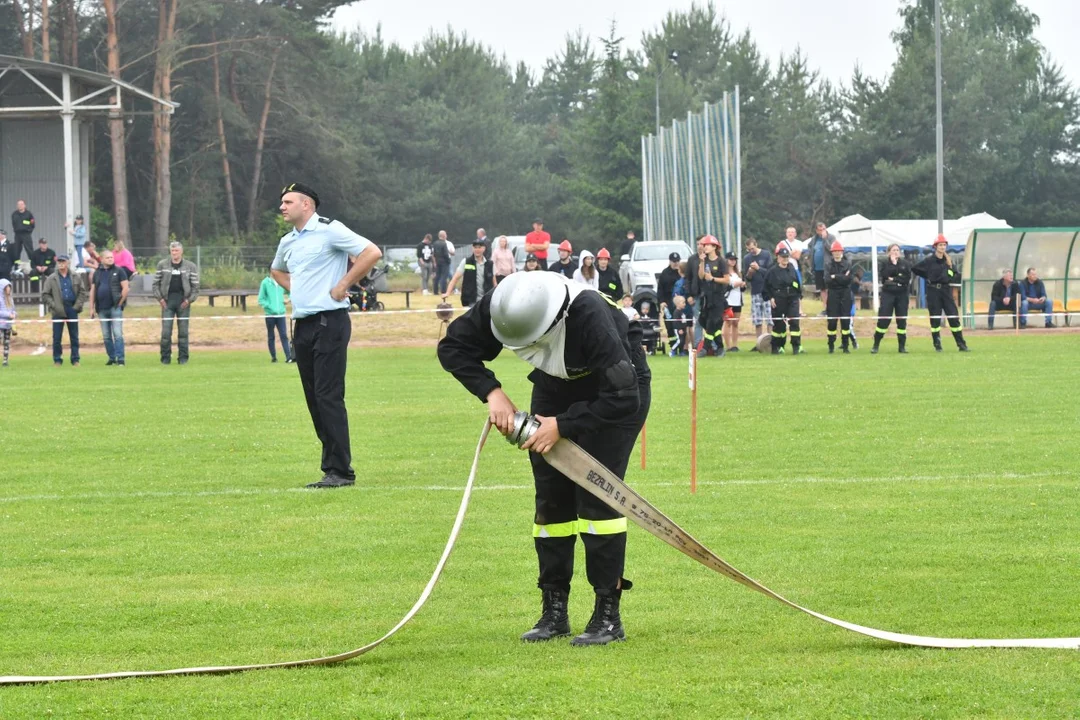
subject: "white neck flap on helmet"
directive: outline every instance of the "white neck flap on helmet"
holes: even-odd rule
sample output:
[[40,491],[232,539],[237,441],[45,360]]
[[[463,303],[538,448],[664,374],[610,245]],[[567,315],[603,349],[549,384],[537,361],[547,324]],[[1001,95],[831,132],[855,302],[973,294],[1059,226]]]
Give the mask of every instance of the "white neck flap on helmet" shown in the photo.
[[572,379],[567,372],[565,360],[566,322],[570,312],[570,307],[577,296],[584,292],[596,291],[591,287],[565,279],[560,275],[568,287],[569,301],[566,310],[549,331],[533,344],[524,347],[510,348],[520,358],[546,374],[563,379]]

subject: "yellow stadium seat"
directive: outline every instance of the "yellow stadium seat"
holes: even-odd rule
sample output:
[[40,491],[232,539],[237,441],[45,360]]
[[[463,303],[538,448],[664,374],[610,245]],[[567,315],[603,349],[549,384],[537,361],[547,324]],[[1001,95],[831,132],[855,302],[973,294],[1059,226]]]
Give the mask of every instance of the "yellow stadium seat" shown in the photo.
[[[1070,299],[1067,304],[1065,310],[1069,313],[1080,313],[1080,299]],[[1066,315],[1066,325],[1071,325],[1071,315]],[[1055,306],[1058,304],[1055,300]]]
[[989,310],[989,303],[981,301],[973,301],[973,309],[976,314],[986,314]]

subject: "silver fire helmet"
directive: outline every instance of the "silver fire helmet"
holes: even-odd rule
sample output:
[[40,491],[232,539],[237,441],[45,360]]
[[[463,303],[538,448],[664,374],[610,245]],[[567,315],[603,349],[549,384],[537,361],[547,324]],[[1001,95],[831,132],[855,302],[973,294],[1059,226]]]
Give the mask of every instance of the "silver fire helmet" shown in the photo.
[[492,331],[497,339],[506,347],[517,348],[528,346],[539,340],[552,326],[566,302],[569,290],[561,274],[550,272],[518,272],[512,274],[500,282],[493,292],[490,305]]

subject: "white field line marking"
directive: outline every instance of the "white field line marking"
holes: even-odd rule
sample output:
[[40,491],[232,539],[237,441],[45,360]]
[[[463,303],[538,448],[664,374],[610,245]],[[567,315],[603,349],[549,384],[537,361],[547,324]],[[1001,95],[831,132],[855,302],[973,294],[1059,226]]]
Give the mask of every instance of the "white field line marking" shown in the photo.
[[[805,477],[762,479],[699,481],[698,485],[706,487],[809,484],[858,484],[912,482],[922,483],[955,480],[1017,480],[1064,476],[1069,475],[1067,470],[1023,473],[989,473],[925,475],[909,476],[900,475],[888,476],[839,478]],[[46,494],[0,497],[0,505],[22,502],[160,498],[236,497],[314,492],[323,493],[328,491],[294,487],[290,488],[264,488],[193,491],[155,491]],[[380,492],[461,491],[461,486],[447,485],[408,486],[395,485],[391,486],[357,486],[354,491],[346,490],[338,492]],[[530,491],[534,489],[533,484],[499,484],[475,487],[475,491]],[[668,488],[689,486],[687,482],[671,482],[639,483],[638,488]]]

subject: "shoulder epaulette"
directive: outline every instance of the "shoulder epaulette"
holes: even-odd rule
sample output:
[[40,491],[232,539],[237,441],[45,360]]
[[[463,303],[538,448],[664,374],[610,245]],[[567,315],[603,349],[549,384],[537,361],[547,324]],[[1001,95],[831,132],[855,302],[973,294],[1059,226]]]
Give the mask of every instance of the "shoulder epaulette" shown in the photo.
[[333,222],[333,218],[323,217],[319,217],[318,221],[321,223],[326,224],[330,224]]

